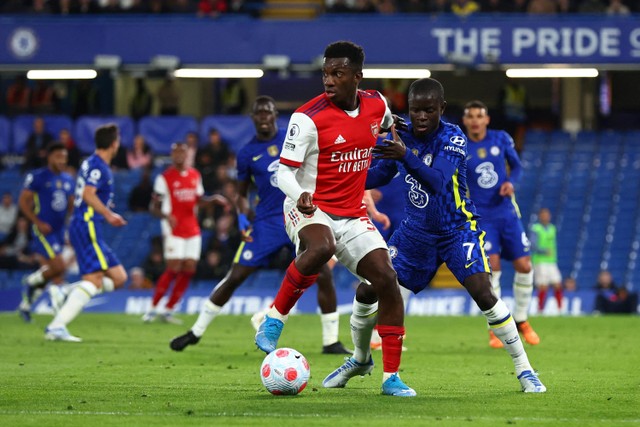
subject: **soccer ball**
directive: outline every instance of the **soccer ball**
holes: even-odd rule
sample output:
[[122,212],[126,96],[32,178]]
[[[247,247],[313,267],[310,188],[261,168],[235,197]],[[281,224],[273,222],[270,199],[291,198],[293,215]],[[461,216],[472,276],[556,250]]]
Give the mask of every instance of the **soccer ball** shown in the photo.
[[310,376],[310,370],[309,365],[306,359],[302,354],[295,350],[290,348],[279,348],[268,354],[265,358],[261,366],[261,375],[262,383],[269,392],[275,395],[295,395],[303,391],[306,386]]

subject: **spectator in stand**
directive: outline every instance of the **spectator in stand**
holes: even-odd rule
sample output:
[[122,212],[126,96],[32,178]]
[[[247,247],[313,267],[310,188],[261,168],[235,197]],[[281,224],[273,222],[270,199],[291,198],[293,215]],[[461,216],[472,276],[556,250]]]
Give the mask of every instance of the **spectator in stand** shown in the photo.
[[325,6],[327,13],[333,14],[344,13],[353,13],[353,7],[352,9],[353,2],[349,2],[346,0],[334,0],[332,1],[327,1]]
[[151,249],[147,257],[142,266],[145,272],[146,277],[153,283],[156,283],[165,270],[166,266],[163,255],[162,236],[154,236],[151,241]]
[[33,122],[33,130],[28,139],[27,140],[25,152],[25,161],[22,167],[23,172],[29,170],[42,167],[46,164],[46,148],[54,139],[52,135],[45,130],[45,120],[41,117],[36,117]]
[[240,79],[234,78],[228,80],[226,85],[222,92],[221,96],[222,110],[223,114],[242,114],[246,108],[247,100],[247,96],[246,91]]
[[578,8],[578,12],[585,14],[600,14],[605,13],[607,7],[603,1],[599,0],[582,0]]
[[153,284],[145,274],[144,268],[139,267],[132,267],[129,273],[130,280],[129,289],[134,290],[140,290],[153,289]]
[[377,9],[380,14],[387,15],[391,15],[396,13],[397,12],[397,8],[396,4],[394,0],[379,0],[376,5]]
[[179,113],[180,94],[174,78],[167,77],[158,90],[157,95],[160,111],[160,115],[178,115]]
[[508,0],[486,0],[480,4],[481,11],[484,13],[504,13],[509,12],[512,6],[506,3],[512,3]]
[[153,154],[150,148],[141,134],[139,134],[134,137],[133,146],[128,150],[126,155],[128,167],[129,169],[150,168],[153,164]]
[[148,115],[151,113],[152,105],[152,96],[146,87],[144,79],[138,78],[136,81],[136,90],[130,104],[130,112],[131,116],[134,120],[138,120],[143,117]]
[[197,132],[188,132],[185,138],[185,142],[187,145],[187,157],[184,164],[188,167],[195,167],[196,161],[195,163],[196,155],[197,151],[198,153],[199,145],[199,137]]
[[30,253],[29,248],[31,240],[31,234],[29,228],[29,221],[20,215],[17,219],[13,228],[9,234],[0,244],[0,269],[33,269],[38,268],[38,264],[34,255]]
[[117,151],[115,156],[111,162],[111,167],[113,171],[122,170],[128,170],[127,151],[122,144],[120,144]]
[[427,1],[419,0],[403,0],[399,2],[399,6],[400,12],[405,13],[429,13],[429,6]]
[[527,13],[532,14],[553,14],[557,13],[557,6],[556,1],[552,0],[530,0],[527,9]]
[[453,0],[451,7],[451,12],[460,17],[466,17],[475,13],[480,12],[480,5],[476,2],[472,0]]
[[47,2],[47,0],[32,0],[31,5],[31,6],[28,11],[28,13],[33,14],[50,14],[52,11],[50,6]]
[[609,0],[609,5],[606,9],[607,15],[630,15],[630,9],[620,0]]
[[97,4],[96,5],[95,0],[78,0],[78,4],[77,8],[72,8],[74,13],[85,14],[92,14],[97,13],[100,11]]
[[31,109],[34,114],[51,114],[57,111],[58,100],[55,91],[51,85],[47,84],[47,82],[43,80],[38,80],[35,87],[32,91],[31,96]]
[[80,164],[80,159],[81,155],[77,147],[75,142],[72,137],[70,131],[67,129],[63,129],[59,131],[58,139],[61,143],[65,145],[68,154],[67,167],[67,172],[74,176],[75,176],[79,168]]
[[595,312],[604,314],[611,313],[637,313],[638,303],[638,294],[635,292],[631,292],[626,287],[622,286],[618,287],[613,280],[611,273],[606,270],[602,270],[599,274],[596,286],[597,293],[595,305]]
[[451,12],[449,2],[448,0],[431,0],[429,3],[429,11],[434,14],[447,13]]
[[364,14],[371,14],[378,13],[378,11],[375,5],[372,0],[356,0],[353,9],[354,12]]
[[171,13],[184,13],[195,14],[198,10],[197,0],[171,0],[169,3],[169,9]]
[[130,211],[135,212],[148,212],[152,200],[153,186],[151,178],[151,173],[149,169],[145,169],[139,182],[131,191],[128,202]]
[[2,197],[0,205],[0,240],[5,239],[13,229],[15,225],[18,214],[18,207],[14,202],[12,194],[9,192],[5,192]]
[[97,89],[92,84],[91,80],[78,80],[72,91],[71,97],[72,111],[72,115],[74,119],[80,116],[96,114],[99,112],[99,97]]
[[6,110],[8,115],[12,116],[14,115],[25,114],[29,111],[30,93],[30,89],[27,84],[27,80],[26,75],[18,75],[13,82],[8,88],[6,94]]
[[216,18],[221,14],[227,12],[228,8],[227,0],[200,0],[198,6],[198,10],[197,15],[200,17],[207,17]]
[[206,193],[212,193],[222,185],[217,181],[217,170],[220,165],[225,166],[230,156],[229,150],[226,144],[222,139],[218,130],[211,128],[208,134],[208,143],[199,149],[196,155],[196,167],[202,175]]

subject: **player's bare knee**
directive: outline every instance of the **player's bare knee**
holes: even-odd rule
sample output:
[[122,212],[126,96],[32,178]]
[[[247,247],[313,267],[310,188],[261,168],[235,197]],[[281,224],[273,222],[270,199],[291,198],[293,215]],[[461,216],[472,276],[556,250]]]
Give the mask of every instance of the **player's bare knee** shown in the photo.
[[371,285],[363,284],[365,283],[361,283],[356,290],[356,294],[355,297],[358,302],[365,304],[373,304],[378,301],[377,295],[374,289]]

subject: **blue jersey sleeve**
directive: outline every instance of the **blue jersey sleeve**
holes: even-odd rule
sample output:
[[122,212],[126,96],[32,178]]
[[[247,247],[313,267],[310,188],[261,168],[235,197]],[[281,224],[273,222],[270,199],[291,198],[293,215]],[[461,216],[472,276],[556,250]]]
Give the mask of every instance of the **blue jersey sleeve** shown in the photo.
[[38,180],[39,174],[36,172],[31,172],[26,175],[23,185],[23,189],[29,190],[33,192],[38,192],[41,186],[40,182],[39,178]]
[[102,169],[99,165],[93,164],[81,172],[86,185],[92,186],[98,188],[108,185],[108,181],[109,177],[105,170]]
[[510,135],[505,132],[501,132],[503,133],[504,148],[505,158],[510,169],[509,180],[513,183],[517,183],[522,175],[522,166],[518,154],[515,149],[515,146],[513,140]]
[[430,192],[435,193],[440,192],[444,186],[446,181],[444,178],[452,176],[455,169],[451,163],[441,158],[437,158],[432,167],[426,166],[418,157],[408,150],[402,161],[409,173],[423,185],[424,185],[428,188]]
[[366,189],[376,188],[387,184],[391,181],[398,171],[396,162],[395,160],[381,159],[368,170],[366,183],[365,185]]

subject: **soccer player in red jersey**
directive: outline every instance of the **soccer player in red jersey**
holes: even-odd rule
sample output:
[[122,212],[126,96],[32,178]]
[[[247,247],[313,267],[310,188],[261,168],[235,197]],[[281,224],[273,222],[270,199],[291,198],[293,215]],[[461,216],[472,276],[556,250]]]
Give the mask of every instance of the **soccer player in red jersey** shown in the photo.
[[271,308],[255,337],[257,346],[268,354],[276,348],[287,316],[304,291],[315,282],[320,268],[334,256],[367,286],[372,286],[379,301],[370,300],[360,288],[356,292],[351,319],[352,337],[357,348],[353,356],[325,380],[324,387],[343,387],[352,376],[369,374],[374,369],[370,352],[371,324],[377,322],[382,341],[383,363],[383,394],[408,397],[417,395],[398,376],[404,332],[404,310],[395,272],[392,267],[386,243],[368,217],[363,200],[367,173],[378,134],[394,124],[394,119],[383,97],[376,91],[359,90],[364,60],[363,48],[353,43],[341,41],[329,45],[325,50],[322,74],[324,92],[301,107],[292,115],[282,149],[277,177],[279,187],[287,196],[284,206],[285,229],[297,248],[297,256],[288,268],[284,280]]
[[[202,244],[199,224],[196,214],[196,207],[201,202],[228,203],[220,195],[205,199],[201,175],[195,168],[186,167],[187,145],[181,141],[172,145],[172,165],[156,178],[154,185],[154,198],[151,209],[153,214],[162,219],[162,228],[164,244],[164,256],[168,266],[157,282],[150,310],[143,317],[143,321],[151,323],[159,313],[165,322],[181,324],[180,320],[173,317],[174,308],[186,291],[196,270],[197,262],[200,257]],[[158,304],[175,280],[175,285],[162,313],[158,312]]]

